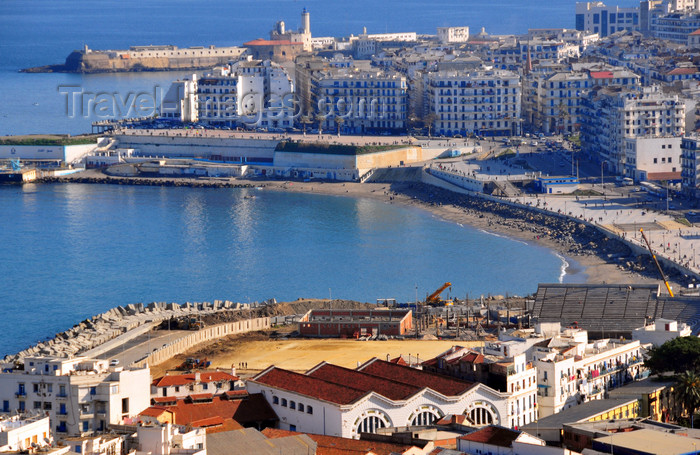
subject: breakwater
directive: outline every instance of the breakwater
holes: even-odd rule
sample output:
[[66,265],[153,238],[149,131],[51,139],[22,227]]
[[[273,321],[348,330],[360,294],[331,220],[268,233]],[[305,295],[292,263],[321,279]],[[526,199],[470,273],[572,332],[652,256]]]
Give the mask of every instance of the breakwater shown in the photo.
[[238,183],[232,180],[228,179],[206,178],[208,179],[179,179],[157,178],[125,177],[99,176],[101,177],[82,177],[72,176],[70,177],[47,177],[40,180],[44,183],[72,183],[95,184],[110,184],[123,185],[146,186],[182,187],[205,188],[256,188],[265,186],[264,181],[259,184],[247,183]]
[[41,342],[16,354],[4,356],[3,362],[8,363],[22,362],[26,356],[48,356],[67,357],[85,354],[99,355],[101,346],[104,352],[109,349],[109,342],[118,338],[118,344],[133,338],[151,329],[155,323],[173,318],[180,318],[193,315],[204,316],[222,311],[237,310],[249,308],[248,304],[237,303],[226,300],[216,300],[212,302],[187,302],[182,304],[162,302],[152,302],[147,304],[139,303],[116,307],[78,323],[70,329],[58,334],[52,339]]

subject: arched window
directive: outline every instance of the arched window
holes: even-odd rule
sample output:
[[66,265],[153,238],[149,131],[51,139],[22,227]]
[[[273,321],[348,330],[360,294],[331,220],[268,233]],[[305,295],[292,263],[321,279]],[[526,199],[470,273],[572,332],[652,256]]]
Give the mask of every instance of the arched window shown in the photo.
[[496,418],[492,411],[489,407],[479,405],[472,408],[466,411],[465,414],[470,423],[475,426],[485,426],[498,423]]
[[379,429],[389,427],[391,426],[391,422],[386,414],[378,410],[369,410],[362,413],[355,421],[355,432],[358,436],[361,433],[374,433]]
[[287,407],[287,399],[283,398],[282,397],[281,404],[283,407]]

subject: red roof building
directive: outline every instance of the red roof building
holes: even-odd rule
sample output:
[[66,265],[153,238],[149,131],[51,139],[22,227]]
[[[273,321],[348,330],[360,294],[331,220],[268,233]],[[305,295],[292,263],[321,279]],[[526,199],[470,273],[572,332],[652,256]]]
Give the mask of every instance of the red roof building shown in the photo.
[[376,359],[372,359],[354,370],[323,362],[303,374],[289,371],[272,366],[248,381],[247,385],[249,393],[261,393],[280,418],[280,428],[346,438],[358,438],[361,433],[374,433],[378,428],[404,426],[429,425],[449,414],[465,415],[471,424],[484,425],[510,421],[507,406],[507,396],[482,384],[468,382]]
[[[175,405],[153,405],[139,414],[139,418],[146,423],[168,422],[180,425],[189,425],[209,428],[219,426],[229,429],[235,429],[239,427],[252,427],[260,429],[275,425],[278,417],[262,395],[257,394],[228,396],[224,395],[214,396],[210,394],[197,394],[184,398],[177,399]],[[235,420],[235,424],[228,421]],[[222,428],[217,431],[224,431]]]
[[[317,443],[316,455],[365,455],[369,454],[376,455],[382,455],[403,454],[416,447],[415,446],[345,438],[331,436],[327,436],[309,433],[307,436]],[[292,431],[268,428],[261,432],[270,439],[280,438],[302,434]]]
[[356,338],[369,335],[379,335],[400,336],[410,332],[412,328],[412,312],[408,310],[347,310],[318,309],[310,311],[300,319],[299,330],[302,336],[311,337],[328,337]]
[[244,384],[237,375],[226,372],[215,371],[211,372],[198,372],[163,376],[152,381],[151,388],[151,395],[153,398],[158,397],[185,397],[194,394],[204,393],[215,394],[220,394],[227,391],[243,390]]
[[[492,425],[481,429],[469,434],[459,437],[457,446],[458,450],[468,453],[503,453],[505,449],[513,449],[514,445],[525,444],[529,447],[534,446],[545,446],[546,442],[538,438],[527,433],[498,426]],[[530,449],[528,453],[537,453],[537,451]]]

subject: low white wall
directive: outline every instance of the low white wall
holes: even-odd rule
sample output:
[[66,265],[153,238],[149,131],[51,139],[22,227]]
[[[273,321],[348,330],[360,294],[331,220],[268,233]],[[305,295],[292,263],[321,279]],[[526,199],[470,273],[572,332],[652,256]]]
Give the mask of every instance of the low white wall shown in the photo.
[[158,349],[139,361],[133,363],[132,366],[143,367],[147,365],[156,365],[188,350],[196,345],[230,335],[268,329],[270,328],[270,317],[247,319],[234,322],[220,324],[212,326],[193,332]]

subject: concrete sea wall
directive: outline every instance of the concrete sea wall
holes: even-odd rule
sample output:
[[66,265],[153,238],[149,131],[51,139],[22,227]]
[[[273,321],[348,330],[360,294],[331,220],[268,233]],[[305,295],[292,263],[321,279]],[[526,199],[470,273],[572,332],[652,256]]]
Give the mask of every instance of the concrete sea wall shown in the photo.
[[146,357],[132,364],[141,367],[148,365],[156,365],[165,361],[192,348],[199,344],[226,336],[254,331],[269,329],[271,325],[270,317],[263,317],[243,320],[215,325],[193,332],[158,349],[153,352]]
[[248,308],[248,304],[235,303],[230,301],[215,300],[214,303],[206,302],[193,303],[187,302],[183,304],[160,302],[130,304],[110,309],[106,312],[85,320],[68,330],[58,334],[52,339],[41,342],[14,355],[5,356],[3,361],[7,363],[22,362],[26,356],[48,356],[67,357],[81,355],[95,356],[138,336],[148,331],[161,321],[176,317],[211,314],[219,311]]

